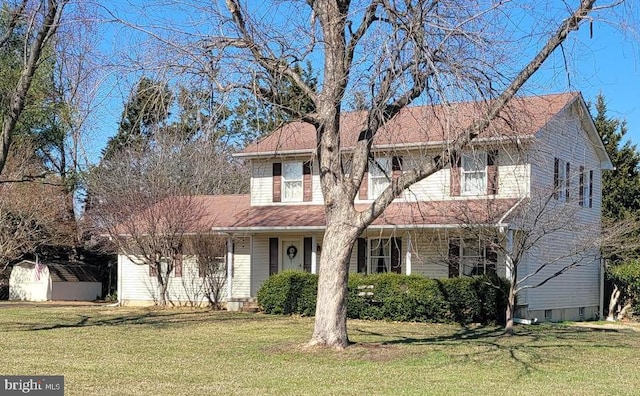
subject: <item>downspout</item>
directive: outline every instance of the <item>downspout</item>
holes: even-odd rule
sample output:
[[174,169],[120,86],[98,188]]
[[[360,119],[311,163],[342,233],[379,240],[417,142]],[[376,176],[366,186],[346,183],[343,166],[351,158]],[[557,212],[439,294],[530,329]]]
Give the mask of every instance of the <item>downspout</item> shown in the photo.
[[227,301],[230,301],[232,297],[232,284],[233,272],[232,274],[233,268],[233,240],[231,236],[229,236],[226,243],[227,251]]
[[599,305],[599,320],[603,320],[604,316],[604,292],[605,272],[606,260],[601,257],[600,260],[600,270]]
[[118,253],[117,258],[117,302],[113,305],[118,306],[122,306],[122,255]]
[[406,275],[411,275],[412,271],[412,263],[411,261],[412,257],[411,253],[412,249],[412,245],[411,234],[407,232],[407,238],[406,236],[407,241],[406,246],[405,261],[405,265]]
[[312,274],[316,274],[317,272],[317,249],[318,247],[317,242],[317,238],[314,234],[312,237],[311,262],[311,267],[310,269]]

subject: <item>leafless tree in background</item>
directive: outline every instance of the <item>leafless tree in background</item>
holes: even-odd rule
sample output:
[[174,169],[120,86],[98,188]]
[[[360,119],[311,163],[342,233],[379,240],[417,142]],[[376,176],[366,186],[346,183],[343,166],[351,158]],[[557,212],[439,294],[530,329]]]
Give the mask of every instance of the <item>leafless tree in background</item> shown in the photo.
[[210,232],[214,220],[207,217],[206,208],[200,196],[208,194],[232,193],[243,188],[247,178],[243,172],[234,173],[230,166],[223,166],[224,156],[203,140],[186,141],[171,134],[162,134],[150,145],[133,146],[120,151],[117,156],[92,169],[87,179],[90,200],[88,214],[96,233],[107,234],[115,244],[119,253],[127,255],[133,262],[150,267],[151,274],[156,278],[159,286],[159,304],[164,305],[169,301],[167,292],[171,273],[177,268],[181,271],[181,260],[190,250],[187,245],[190,236]]
[[65,212],[63,197],[59,189],[60,180],[51,175],[35,180],[23,177],[27,174],[41,174],[45,170],[34,157],[33,145],[23,142],[16,142],[6,163],[5,177],[15,182],[0,184],[0,268],[4,268],[8,264],[26,254],[34,254],[41,246],[61,244],[65,245],[71,243],[73,239],[73,234],[63,221]]

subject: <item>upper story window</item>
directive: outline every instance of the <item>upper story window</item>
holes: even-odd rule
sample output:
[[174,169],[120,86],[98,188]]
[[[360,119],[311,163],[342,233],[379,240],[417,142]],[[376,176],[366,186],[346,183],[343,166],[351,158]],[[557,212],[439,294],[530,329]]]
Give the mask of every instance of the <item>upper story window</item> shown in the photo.
[[593,170],[585,171],[584,167],[580,165],[579,186],[579,205],[581,206],[590,208],[593,207]]
[[369,195],[370,199],[374,199],[377,197],[389,186],[392,168],[392,163],[391,158],[385,157],[380,157],[375,159],[375,163],[369,163]]
[[[568,162],[558,158],[554,158],[554,175],[553,194],[553,198],[560,201],[569,201],[571,198],[571,164]],[[583,177],[582,172],[583,167],[580,167],[581,181]],[[582,194],[581,189],[578,194]]]
[[478,151],[476,152],[463,154],[461,168],[461,191],[462,195],[483,195],[487,193],[487,153]]
[[282,202],[299,202],[303,200],[303,166],[302,162],[286,162],[282,164]]
[[450,172],[450,192],[451,196],[457,196],[464,195],[468,196],[489,195],[497,195],[499,192],[499,171],[498,167],[499,155],[499,150],[491,150],[485,151],[478,150],[453,156]]

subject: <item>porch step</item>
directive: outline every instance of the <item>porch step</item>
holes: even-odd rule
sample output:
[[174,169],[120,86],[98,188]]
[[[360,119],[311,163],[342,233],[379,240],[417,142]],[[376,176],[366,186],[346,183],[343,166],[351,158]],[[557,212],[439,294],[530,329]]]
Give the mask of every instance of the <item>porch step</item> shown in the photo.
[[238,298],[236,299],[232,299],[227,302],[226,306],[228,311],[241,312],[247,312],[254,313],[259,312],[259,306],[255,298]]
[[252,313],[256,313],[260,311],[258,304],[255,302],[247,304],[246,304],[242,306],[242,312]]

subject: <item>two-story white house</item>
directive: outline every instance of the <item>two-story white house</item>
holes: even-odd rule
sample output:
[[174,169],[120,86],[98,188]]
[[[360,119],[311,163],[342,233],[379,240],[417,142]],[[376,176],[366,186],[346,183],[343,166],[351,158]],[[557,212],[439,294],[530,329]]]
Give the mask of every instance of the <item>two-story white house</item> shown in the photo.
[[[361,235],[353,249],[349,271],[355,273],[395,272],[436,278],[477,275],[492,272],[505,277],[513,277],[509,252],[525,247],[527,251],[517,255],[518,279],[526,279],[522,284],[534,285],[551,276],[561,268],[570,268],[539,287],[522,290],[518,296],[519,317],[543,320],[571,320],[596,317],[602,306],[602,275],[598,245],[591,243],[600,232],[601,202],[601,171],[613,168],[579,92],[514,99],[508,111],[448,167],[410,187]],[[214,221],[210,231],[227,237],[227,304],[232,310],[253,299],[269,275],[288,269],[318,273],[321,254],[332,254],[322,250],[325,221],[319,170],[315,160],[316,134],[312,125],[293,121],[235,154],[247,162],[251,170],[250,195],[198,197]],[[481,104],[471,102],[445,106],[423,106],[404,109],[377,134],[373,146],[373,156],[355,202],[357,208],[365,208],[389,183],[392,178],[423,157],[440,153],[456,134],[477,116]],[[122,304],[154,302],[154,279],[146,268],[121,255],[119,259],[119,299]],[[346,172],[349,166],[349,151],[358,137],[364,112],[342,114],[341,141]],[[172,300],[185,301],[186,286],[198,281],[184,281],[187,272],[182,267],[170,286]],[[502,249],[493,249],[476,229],[498,230],[504,237]],[[548,234],[538,233],[534,243],[517,244],[532,234],[533,227],[548,227]],[[543,219],[565,219],[565,223],[537,224]],[[542,208],[549,213],[532,216],[531,212]],[[196,265],[185,259],[183,266]]]

